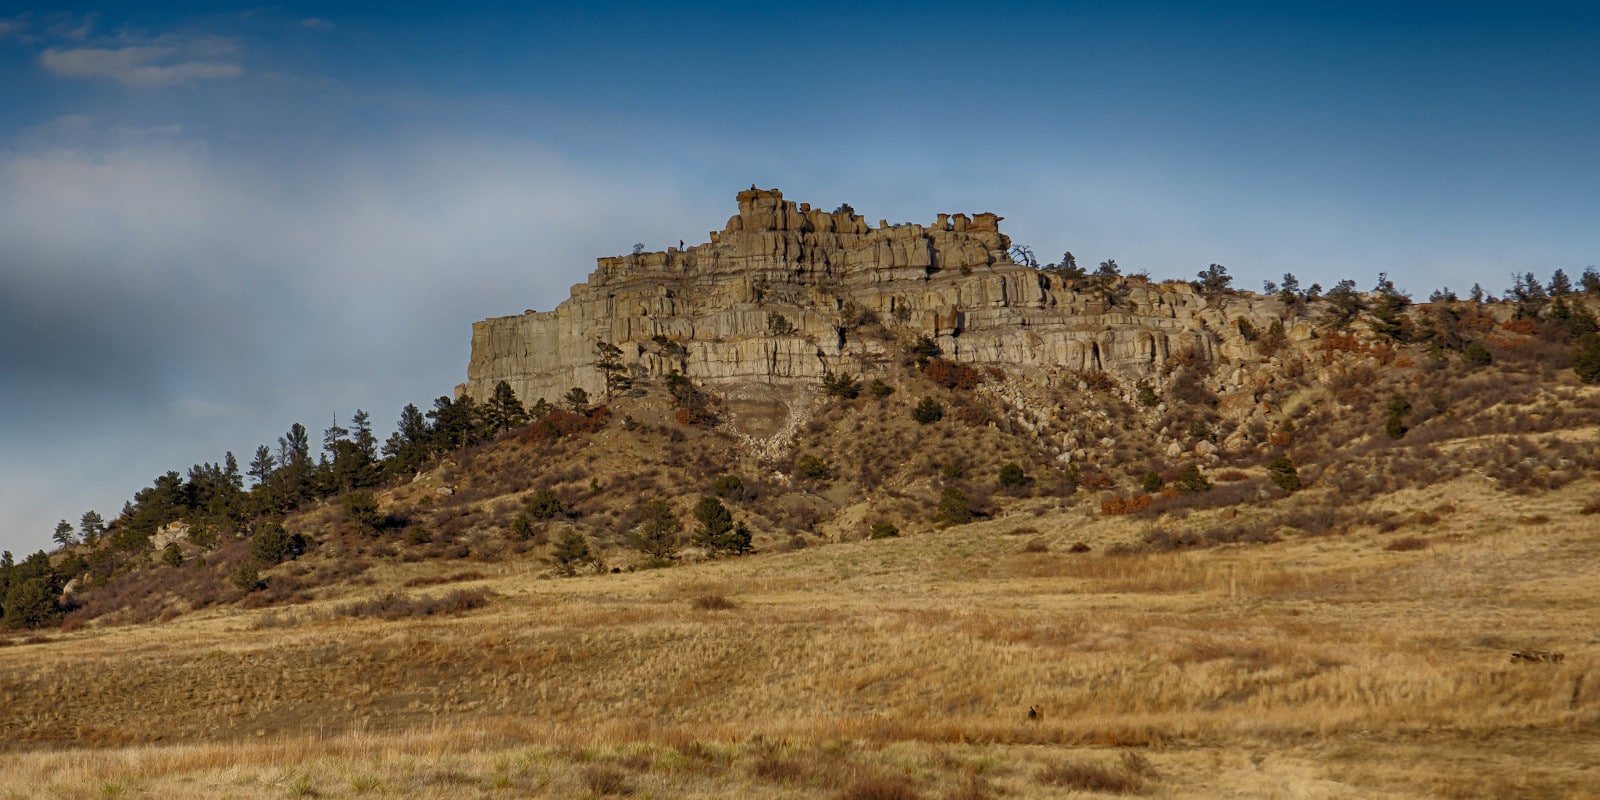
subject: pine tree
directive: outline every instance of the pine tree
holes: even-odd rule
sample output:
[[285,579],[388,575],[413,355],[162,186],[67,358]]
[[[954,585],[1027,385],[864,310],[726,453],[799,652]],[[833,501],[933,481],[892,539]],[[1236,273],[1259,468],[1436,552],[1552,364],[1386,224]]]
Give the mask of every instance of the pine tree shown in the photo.
[[60,546],[65,548],[75,544],[76,540],[73,525],[64,519],[60,521],[56,527],[52,539]]
[[958,487],[951,485],[943,487],[933,518],[935,524],[942,527],[965,524],[972,521],[976,517],[970,501]]
[[580,567],[594,560],[594,554],[586,538],[575,528],[567,527],[552,547],[550,559],[552,563],[561,574],[568,576],[574,576]]
[[259,489],[267,484],[276,466],[270,450],[267,445],[259,445],[248,469],[248,473],[255,481],[255,488]]
[[84,513],[80,519],[79,529],[82,535],[82,540],[86,543],[92,545],[96,543],[101,535],[105,530],[105,525],[102,516],[92,509]]
[[587,413],[591,399],[585,389],[574,386],[562,398],[563,403],[574,413],[581,414]]
[[527,412],[507,381],[502,380],[496,384],[484,410],[485,421],[494,433],[501,434],[527,422]]
[[628,373],[628,368],[622,363],[622,350],[613,344],[602,340],[597,340],[594,348],[597,361],[597,367],[603,375],[606,401],[611,401],[616,395],[631,389],[632,381]]
[[696,543],[715,551],[721,550],[724,539],[734,526],[732,515],[719,499],[712,497],[702,497],[695,508],[694,515],[699,525],[695,538]]
[[1301,488],[1302,484],[1299,478],[1297,469],[1291,460],[1286,456],[1280,456],[1269,463],[1267,468],[1268,476],[1273,483],[1289,492],[1293,492]]
[[678,553],[682,523],[665,500],[650,501],[644,508],[645,520],[629,539],[635,547],[657,565],[673,561]]

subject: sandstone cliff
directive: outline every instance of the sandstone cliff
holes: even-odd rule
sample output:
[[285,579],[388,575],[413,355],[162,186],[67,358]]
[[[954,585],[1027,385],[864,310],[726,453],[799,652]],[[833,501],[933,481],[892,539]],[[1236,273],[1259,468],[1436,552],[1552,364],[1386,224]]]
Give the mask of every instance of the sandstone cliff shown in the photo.
[[1163,363],[1191,349],[1208,358],[1237,356],[1247,350],[1236,324],[1241,316],[1263,328],[1280,315],[1277,301],[1246,294],[1230,296],[1220,303],[1179,282],[1155,284],[1135,277],[1108,287],[1013,263],[996,214],[939,214],[931,224],[869,225],[846,206],[831,213],[785,200],[780,191],[752,189],[738,193],[738,213],[705,244],[599,259],[596,271],[553,311],[487,319],[474,324],[468,380],[457,392],[484,400],[499,380],[507,381],[522,400],[556,399],[574,385],[598,395],[605,385],[597,366],[596,342],[611,342],[622,349],[624,362],[640,374],[661,375],[676,369],[704,384],[737,394],[753,385],[814,385],[828,372],[867,373],[916,335],[932,336],[949,359],[1026,371],[1045,381],[1078,370],[1104,370],[1123,377],[1158,380]]

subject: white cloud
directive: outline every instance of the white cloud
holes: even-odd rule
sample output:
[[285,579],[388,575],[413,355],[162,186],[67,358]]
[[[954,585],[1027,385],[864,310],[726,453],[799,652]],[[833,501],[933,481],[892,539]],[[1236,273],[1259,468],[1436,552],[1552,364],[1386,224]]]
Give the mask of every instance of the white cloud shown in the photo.
[[312,17],[300,20],[300,25],[305,29],[322,32],[334,30],[335,26],[331,21],[320,18]]
[[56,75],[72,78],[106,78],[133,88],[159,88],[203,80],[232,79],[242,74],[243,68],[236,62],[226,58],[238,49],[230,40],[213,37],[192,38],[167,36],[144,43],[116,48],[48,48],[39,57],[40,64]]
[[19,20],[14,20],[0,19],[0,39],[9,35],[16,34],[23,30],[23,23]]

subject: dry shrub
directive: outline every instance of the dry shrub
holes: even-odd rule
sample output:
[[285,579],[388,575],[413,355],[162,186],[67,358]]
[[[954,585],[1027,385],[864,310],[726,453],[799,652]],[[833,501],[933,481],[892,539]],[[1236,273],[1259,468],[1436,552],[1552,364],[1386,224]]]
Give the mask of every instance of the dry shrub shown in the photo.
[[1408,536],[1396,539],[1386,544],[1383,550],[1397,552],[1416,551],[1426,549],[1429,545],[1429,540],[1423,537]]
[[541,444],[556,441],[565,437],[597,431],[611,414],[607,408],[599,407],[584,414],[580,414],[562,409],[554,410],[531,426],[526,435],[526,441],[535,444]]
[[1580,509],[1579,514],[1588,515],[1600,514],[1600,498],[1589,502]]
[[948,389],[970,390],[983,382],[983,372],[966,365],[939,358],[934,358],[929,360],[923,370],[924,374],[931,382]]
[[950,790],[945,796],[946,800],[991,800],[998,795],[988,781],[980,776],[970,776],[959,785]]
[[1036,781],[1043,784],[1079,790],[1117,794],[1130,794],[1138,791],[1144,786],[1144,779],[1138,775],[1088,762],[1060,760],[1046,765],[1035,777]]
[[1501,328],[1510,332],[1523,335],[1534,335],[1538,330],[1538,324],[1537,320],[1531,319],[1509,319],[1501,323]]
[[1245,480],[1249,478],[1249,474],[1237,469],[1230,469],[1217,472],[1212,479],[1215,482],[1235,482]]
[[369,600],[353,602],[336,607],[331,612],[334,616],[353,617],[376,617],[387,620],[445,615],[461,613],[488,605],[489,592],[481,590],[457,590],[438,597],[422,597],[412,598],[393,592]]
[[595,796],[627,795],[633,793],[633,787],[629,784],[626,773],[616,767],[604,765],[587,766],[582,773],[582,779],[586,788]]
[[403,584],[406,588],[479,580],[487,577],[483,572],[475,570],[465,570],[448,575],[420,576],[408,580]]
[[1114,484],[1111,476],[1103,472],[1095,472],[1082,473],[1077,480],[1078,487],[1091,492],[1109,488]]
[[1536,514],[1519,516],[1517,523],[1527,525],[1540,525],[1549,523],[1552,519],[1546,514]]
[[1042,539],[1033,539],[1026,544],[1021,550],[1025,553],[1044,553],[1049,552],[1049,544]]
[[1071,373],[1069,377],[1076,380],[1091,392],[1112,392],[1118,388],[1115,378],[1106,372],[1098,370],[1079,370]]
[[737,608],[736,604],[724,595],[719,593],[708,593],[695,597],[692,602],[693,607],[700,610],[731,610]]
[[1325,353],[1360,352],[1365,349],[1363,343],[1352,333],[1342,332],[1325,335],[1318,344],[1317,349]]
[[897,778],[874,778],[858,782],[847,789],[838,796],[840,800],[921,800],[922,796],[908,780]]
[[1091,551],[1091,546],[1084,542],[1079,541],[1069,547],[1068,552],[1073,553],[1086,553]]
[[1130,751],[1126,751],[1121,758],[1121,765],[1125,773],[1147,779],[1154,779],[1158,777],[1158,773],[1148,758],[1141,753]]
[[1100,503],[1102,514],[1109,516],[1126,515],[1143,509],[1153,503],[1153,498],[1149,495],[1135,495],[1127,497],[1113,494],[1103,498]]

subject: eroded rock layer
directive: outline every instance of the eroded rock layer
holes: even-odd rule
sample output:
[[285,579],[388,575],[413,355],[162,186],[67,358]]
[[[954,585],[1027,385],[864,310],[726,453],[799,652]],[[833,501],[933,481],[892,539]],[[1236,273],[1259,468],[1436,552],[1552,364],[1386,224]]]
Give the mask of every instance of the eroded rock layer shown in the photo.
[[526,403],[541,397],[554,400],[576,385],[596,395],[604,389],[595,343],[615,344],[629,369],[655,376],[677,369],[706,386],[815,383],[828,372],[865,372],[919,334],[932,337],[949,359],[1051,373],[1099,369],[1130,378],[1156,376],[1166,361],[1189,350],[1211,359],[1245,347],[1236,327],[1239,316],[1266,324],[1277,317],[1274,301],[1248,296],[1231,296],[1225,309],[1181,282],[1156,284],[1135,278],[1118,282],[1112,291],[1094,280],[1073,280],[1013,262],[996,214],[939,214],[931,224],[869,225],[847,206],[830,213],[785,200],[780,191],[752,189],[738,193],[738,213],[704,245],[599,259],[596,271],[553,311],[487,319],[474,324],[468,380],[458,391],[482,400],[504,379]]

